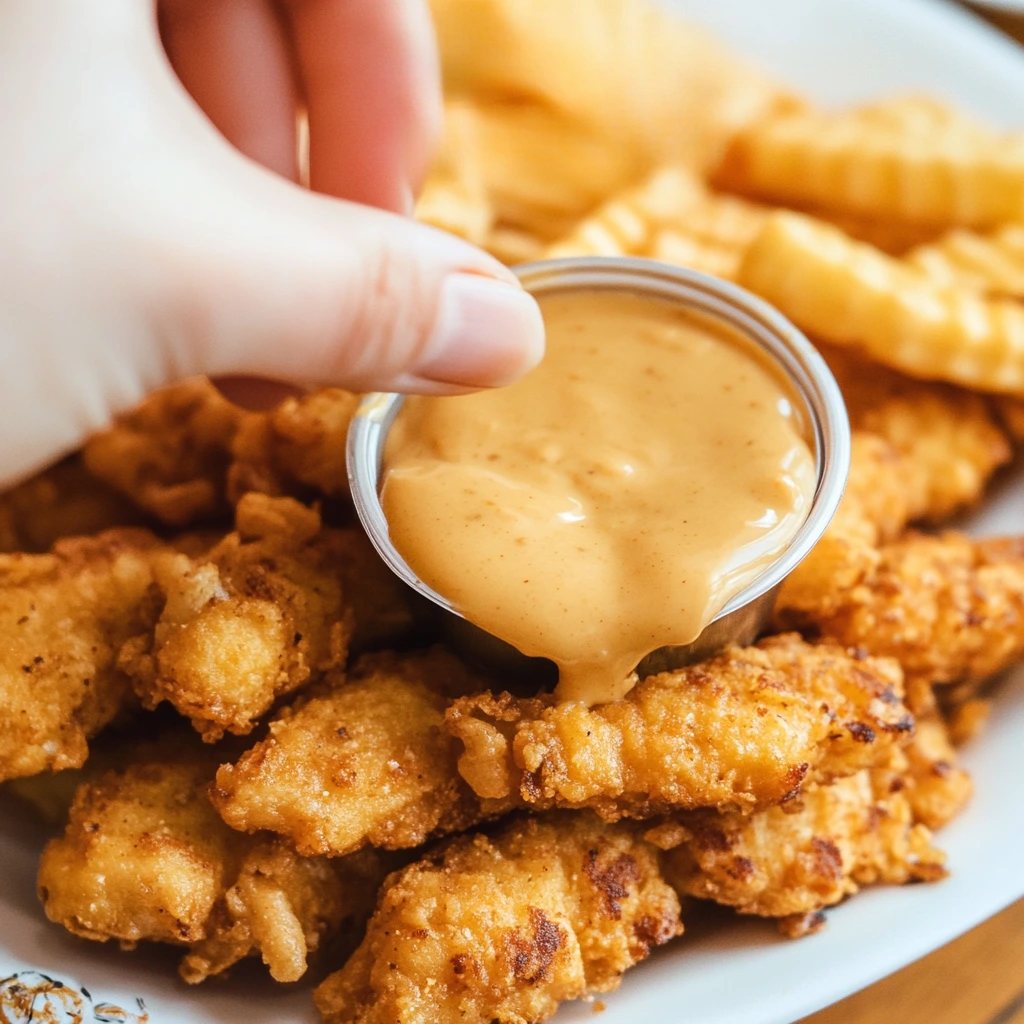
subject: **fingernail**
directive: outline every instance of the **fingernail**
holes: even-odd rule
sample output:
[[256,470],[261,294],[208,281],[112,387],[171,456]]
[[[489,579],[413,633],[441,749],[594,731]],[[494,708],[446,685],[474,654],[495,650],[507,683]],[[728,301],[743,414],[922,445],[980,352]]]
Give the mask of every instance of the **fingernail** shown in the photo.
[[544,353],[544,326],[538,305],[530,295],[516,285],[476,274],[456,273],[448,276],[442,286],[436,319],[424,359],[414,371],[421,379],[470,387],[496,387],[513,382],[539,363]]

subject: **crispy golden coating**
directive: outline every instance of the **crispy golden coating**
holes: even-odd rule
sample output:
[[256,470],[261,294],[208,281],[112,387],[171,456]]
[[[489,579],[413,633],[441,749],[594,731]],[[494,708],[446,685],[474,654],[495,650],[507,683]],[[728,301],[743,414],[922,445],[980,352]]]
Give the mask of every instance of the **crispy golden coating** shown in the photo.
[[119,646],[144,626],[141,605],[151,582],[151,562],[160,542],[143,530],[115,530],[94,537],[59,541],[51,555],[10,554],[0,556],[0,719],[0,780],[83,765],[88,754],[87,741],[112,720],[130,698],[131,686],[116,664]]
[[1024,399],[1016,399],[1011,397],[1001,396],[996,399],[997,412],[1006,430],[1016,443],[1024,445]]
[[779,611],[783,624],[811,630],[874,654],[896,658],[902,665],[909,683],[932,684],[984,679],[1024,656],[1024,538],[976,541],[951,532],[938,537],[912,534],[881,549],[879,563],[859,584],[837,595],[830,608],[807,612],[789,607]]
[[347,677],[338,673],[314,694],[283,710],[270,726],[269,735],[235,763],[221,766],[211,799],[231,827],[252,832],[261,828],[280,833],[303,854],[345,854],[366,844],[393,849],[419,845],[432,835],[455,831],[482,819],[479,802],[456,772],[457,742],[443,730],[444,710],[450,697],[480,689],[484,684],[451,655],[439,649],[423,654],[365,656]]
[[930,830],[916,821],[906,793],[892,790],[890,773],[865,770],[827,785],[809,787],[792,806],[776,807],[751,815],[703,810],[677,816],[672,824],[658,828],[651,838],[674,847],[664,857],[666,877],[681,895],[707,899],[735,908],[739,913],[778,918],[796,918],[814,914],[871,884],[937,880],[945,876],[944,855],[933,847]]
[[86,470],[79,456],[72,456],[0,495],[0,552],[23,551],[33,553],[48,551],[57,540],[67,537],[92,535],[111,528],[141,525],[143,515],[126,499]]
[[349,494],[345,454],[348,427],[359,401],[359,396],[339,389],[327,388],[298,397],[288,398],[269,412],[244,414],[231,445],[232,463],[228,471],[227,494],[232,504],[236,504],[246,492],[255,491],[275,496],[315,494],[330,495]]
[[156,392],[130,413],[119,418],[112,427],[89,438],[82,452],[89,471],[169,526],[181,526],[226,515],[227,507],[224,492],[224,480],[230,458],[229,449],[243,412],[225,399],[206,378],[199,378]]
[[813,646],[791,635],[771,638],[752,648],[731,648],[719,656],[689,668],[644,679],[621,701],[589,708],[580,702],[556,703],[551,696],[523,699],[489,693],[456,700],[446,714],[447,727],[464,745],[458,769],[490,811],[512,807],[590,807],[607,819],[648,816],[682,808],[717,807],[747,811],[792,799],[806,782],[841,777],[878,762],[907,740],[914,724],[901,699],[902,677],[894,661],[857,658],[836,645]]
[[879,522],[882,538],[893,538],[906,521],[942,522],[956,512],[979,501],[993,473],[1010,459],[1011,449],[1005,433],[989,402],[981,395],[944,383],[915,380],[844,349],[829,347],[822,349],[843,393],[854,430],[874,433],[893,446],[901,458],[891,469],[905,491],[906,510],[902,523],[890,515],[888,523]]
[[904,751],[907,763],[898,776],[916,821],[934,831],[944,826],[963,810],[973,793],[973,785],[969,774],[959,763],[959,759],[952,743],[948,726],[937,713],[918,716],[914,737]]
[[205,795],[214,771],[208,755],[152,756],[79,787],[65,833],[47,844],[39,867],[39,893],[48,917],[81,937],[101,941],[117,939],[126,949],[145,939],[187,946],[180,974],[192,984],[219,973],[246,956],[261,954],[275,980],[294,981],[305,972],[308,954],[345,923],[358,930],[372,909],[373,891],[380,878],[380,861],[370,852],[334,862],[302,858],[276,840],[233,833],[219,818]]
[[220,738],[225,731],[246,735],[280,695],[292,691],[328,669],[344,663],[353,621],[332,558],[331,537],[322,530],[319,514],[289,498],[272,498],[256,493],[246,495],[237,507],[236,528],[206,555],[195,559],[177,551],[154,559],[154,575],[162,604],[154,628],[125,644],[119,663],[147,708],[168,700],[209,742]]
[[885,221],[907,222],[935,226],[989,226],[1020,219],[1024,209],[1024,137],[1001,135],[931,98],[910,96],[887,100],[845,112],[828,113],[801,107],[775,110],[747,127],[735,140],[716,176],[726,186],[791,205],[813,207]]
[[539,818],[516,818],[490,839],[482,834],[459,837],[388,879],[364,941],[348,963],[316,989],[315,998],[325,1024],[462,1024],[473,1022],[519,1024],[547,1020],[562,1001],[617,988],[622,973],[647,955],[649,949],[682,933],[678,899],[661,876],[656,849],[640,839],[634,825],[607,825],[587,814],[558,814]]
[[746,253],[738,273],[738,282],[766,299],[806,331],[829,342],[863,350],[878,361],[916,377],[941,380],[997,393],[1024,394],[1024,309],[1012,301],[986,298],[971,290],[940,286],[920,271],[868,245],[853,240],[832,225],[795,213],[777,212],[770,215]]

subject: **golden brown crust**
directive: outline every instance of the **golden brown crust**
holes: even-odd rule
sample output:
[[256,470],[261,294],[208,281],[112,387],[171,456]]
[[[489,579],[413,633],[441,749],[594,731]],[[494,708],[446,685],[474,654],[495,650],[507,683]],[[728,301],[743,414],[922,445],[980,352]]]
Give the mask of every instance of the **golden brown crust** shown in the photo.
[[143,626],[141,607],[151,581],[151,561],[161,546],[146,530],[113,530],[95,537],[60,541],[50,555],[0,554],[0,631],[4,635],[0,664],[0,780],[83,765],[87,756],[87,741],[116,716],[130,698],[130,685],[115,663],[120,645]]
[[304,859],[273,839],[240,835],[223,824],[205,796],[215,763],[204,753],[143,756],[142,760],[79,787],[65,833],[47,844],[39,870],[39,893],[48,917],[81,937],[101,941],[116,939],[129,949],[143,939],[188,946],[180,970],[190,984],[223,971],[243,957],[260,953],[278,981],[294,981],[305,972],[307,955],[347,919],[359,928],[372,908],[372,893],[380,877],[380,864],[373,853],[338,862]]
[[927,685],[984,679],[1019,659],[1024,652],[1024,537],[975,541],[953,532],[936,537],[913,534],[881,549],[879,564],[852,588],[836,593],[830,608],[810,612],[792,608],[781,609],[780,617],[786,626],[812,630],[875,655],[893,657],[901,663],[910,683]]
[[229,512],[223,488],[231,443],[243,412],[225,399],[207,379],[200,378],[157,391],[108,429],[89,438],[82,452],[88,470],[166,524],[179,527],[224,516]]
[[589,807],[608,819],[649,816],[681,808],[714,807],[750,810],[792,799],[807,782],[844,776],[881,760],[908,738],[914,723],[901,700],[902,676],[893,661],[860,658],[835,645],[814,646],[790,635],[771,638],[752,648],[734,648],[693,667],[644,679],[621,701],[589,708],[580,703],[556,703],[554,698],[519,699],[507,694],[484,694],[456,700],[446,713],[447,728],[464,744],[458,768],[490,812],[524,805],[538,810],[553,807]]
[[678,831],[672,838],[677,844],[665,856],[666,876],[681,895],[707,899],[735,908],[739,913],[787,919],[787,934],[807,934],[808,917],[871,884],[935,880],[944,877],[944,855],[932,846],[930,830],[916,821],[911,802],[901,788],[892,786],[892,773],[865,770],[827,785],[809,787],[790,808],[773,808],[748,816],[733,812],[724,814],[703,810],[677,816],[673,821]]
[[278,696],[292,691],[327,670],[344,663],[352,622],[318,513],[291,499],[249,494],[238,505],[235,530],[203,557],[193,559],[182,553],[170,553],[153,562],[161,609],[152,631],[134,638],[122,651],[120,662],[147,708],[168,700],[210,742],[227,732],[247,734]]
[[251,831],[265,829],[281,834],[303,854],[346,854],[366,844],[393,849],[417,846],[432,835],[453,832],[482,820],[480,804],[456,771],[457,742],[443,730],[444,710],[450,696],[479,689],[483,682],[473,677],[456,658],[439,649],[425,654],[367,656],[359,661],[348,678],[335,673],[312,695],[283,710],[270,727],[268,737],[246,753],[236,764],[221,766],[212,795],[213,802],[231,827]]
[[316,989],[315,1000],[326,1024],[464,1024],[468,1021],[531,1022],[548,1019],[562,1001],[617,988],[622,972],[646,956],[650,947],[667,941],[682,931],[678,901],[661,876],[656,849],[640,840],[635,825],[606,825],[586,813],[515,819],[492,838],[477,834],[458,838],[388,879],[362,945],[345,966]]

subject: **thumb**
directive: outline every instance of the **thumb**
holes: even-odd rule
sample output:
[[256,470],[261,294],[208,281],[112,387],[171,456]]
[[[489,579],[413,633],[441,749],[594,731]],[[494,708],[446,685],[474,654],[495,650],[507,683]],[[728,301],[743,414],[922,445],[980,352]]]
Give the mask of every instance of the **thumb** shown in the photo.
[[510,271],[483,252],[457,238],[390,213],[310,193],[253,167],[246,169],[252,179],[247,189],[232,188],[198,203],[192,194],[188,219],[179,223],[188,271],[176,305],[180,315],[163,324],[165,337],[178,353],[187,352],[184,370],[212,375],[250,375],[304,384],[341,386],[355,391],[394,390],[430,394],[453,394],[510,383],[535,366],[543,354],[544,332],[539,308]]

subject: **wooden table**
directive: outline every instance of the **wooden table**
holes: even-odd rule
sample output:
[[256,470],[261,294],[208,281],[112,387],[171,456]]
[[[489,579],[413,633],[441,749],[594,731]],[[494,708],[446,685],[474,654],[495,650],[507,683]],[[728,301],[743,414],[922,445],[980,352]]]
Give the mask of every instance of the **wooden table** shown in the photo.
[[[894,975],[824,1011],[804,1019],[800,1024],[1024,1024],[1024,901],[1020,902],[947,946]],[[1024,43],[1024,16],[973,9],[1020,43]]]

